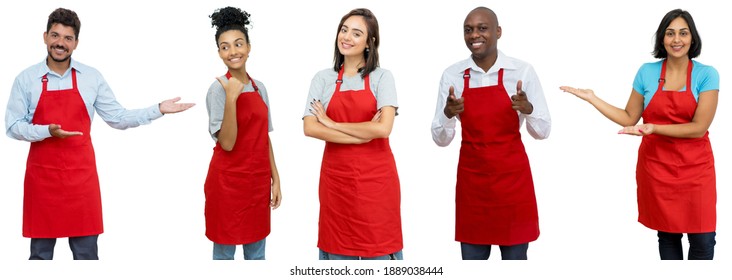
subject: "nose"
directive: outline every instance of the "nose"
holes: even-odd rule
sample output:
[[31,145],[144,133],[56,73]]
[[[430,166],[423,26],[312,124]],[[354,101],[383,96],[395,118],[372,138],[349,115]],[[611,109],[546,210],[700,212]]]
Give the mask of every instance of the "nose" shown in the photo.
[[470,33],[470,35],[469,33],[470,38],[478,38],[480,35],[478,31],[476,30],[478,29],[473,29]]
[[675,34],[672,41],[675,43],[677,43],[681,41],[681,36],[679,34]]

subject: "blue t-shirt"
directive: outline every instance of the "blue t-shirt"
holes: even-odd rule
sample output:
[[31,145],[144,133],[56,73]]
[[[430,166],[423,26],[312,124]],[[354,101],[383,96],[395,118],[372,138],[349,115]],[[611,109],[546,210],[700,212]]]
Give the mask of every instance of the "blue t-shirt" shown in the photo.
[[[646,63],[641,66],[636,75],[633,84],[633,89],[644,96],[644,110],[658,89],[663,60],[655,62]],[[696,61],[692,60],[693,64],[691,80],[691,90],[694,97],[697,102],[700,93],[711,90],[719,90],[719,75],[716,69],[711,66],[705,65]],[[686,92],[686,86],[681,90]]]

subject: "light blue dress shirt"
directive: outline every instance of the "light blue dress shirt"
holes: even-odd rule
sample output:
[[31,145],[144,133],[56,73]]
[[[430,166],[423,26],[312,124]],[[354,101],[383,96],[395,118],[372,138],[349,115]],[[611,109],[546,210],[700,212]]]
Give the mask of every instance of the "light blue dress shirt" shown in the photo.
[[15,79],[8,102],[5,118],[6,134],[12,138],[31,142],[40,141],[51,136],[47,125],[35,125],[31,123],[42,92],[42,77],[47,74],[48,83],[47,90],[60,90],[73,88],[71,70],[76,71],[78,89],[85,104],[91,121],[95,111],[110,126],[117,129],[124,129],[147,124],[162,116],[158,104],[142,109],[128,110],[118,103],[112,91],[99,71],[92,67],[83,64],[71,59],[70,67],[64,74],[59,74],[50,70],[45,60],[24,70]]

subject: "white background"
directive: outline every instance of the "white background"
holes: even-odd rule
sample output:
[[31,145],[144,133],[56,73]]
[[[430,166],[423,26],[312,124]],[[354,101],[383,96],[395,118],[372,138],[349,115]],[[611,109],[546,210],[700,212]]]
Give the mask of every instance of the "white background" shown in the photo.
[[[401,112],[390,137],[401,180],[405,261],[397,265],[444,267],[445,274],[425,279],[449,279],[496,276],[585,278],[591,275],[682,278],[721,274],[723,264],[730,264],[730,151],[725,144],[730,143],[728,101],[722,92],[710,135],[716,157],[718,193],[718,231],[715,262],[659,262],[655,232],[636,222],[635,165],[640,138],[615,134],[619,127],[601,116],[591,105],[557,89],[563,84],[591,89],[612,104],[623,108],[631,91],[633,78],[642,63],[652,61],[653,35],[665,13],[674,8],[688,9],[693,15],[705,46],[698,61],[714,66],[725,80],[731,62],[722,48],[729,48],[727,13],[709,1],[381,1],[105,1],[4,1],[0,6],[1,37],[0,98],[4,107],[15,76],[22,70],[45,59],[46,53],[42,38],[48,15],[59,6],[77,11],[82,23],[79,45],[72,57],[101,71],[123,105],[138,109],[175,96],[199,104],[185,113],[166,116],[146,126],[124,131],[111,129],[97,115],[92,129],[102,190],[105,230],[99,240],[101,262],[72,262],[66,239],[59,239],[54,262],[27,262],[29,241],[21,236],[23,184],[28,143],[0,136],[0,263],[2,274],[67,278],[76,273],[82,278],[171,276],[176,277],[286,278],[294,266],[383,268],[387,262],[317,262],[318,175],[324,142],[303,136],[301,116],[312,75],[332,64],[333,43],[339,19],[352,8],[367,7],[377,15],[381,31],[381,66],[394,72]],[[460,136],[448,148],[438,148],[429,136],[440,75],[447,66],[470,56],[462,37],[462,22],[471,9],[482,4],[495,10],[504,31],[498,47],[506,54],[532,63],[541,79],[554,124],[548,140],[535,141],[522,129],[534,176],[540,216],[541,237],[530,245],[528,262],[501,262],[497,247],[488,262],[461,262],[458,242],[454,242],[454,187]],[[211,262],[211,242],[204,236],[203,185],[214,143],[208,135],[205,96],[209,85],[226,70],[216,51],[209,15],[217,8],[236,5],[251,13],[251,54],[247,67],[251,76],[264,82],[269,92],[275,130],[271,134],[284,196],[282,206],[273,212],[266,262]]]

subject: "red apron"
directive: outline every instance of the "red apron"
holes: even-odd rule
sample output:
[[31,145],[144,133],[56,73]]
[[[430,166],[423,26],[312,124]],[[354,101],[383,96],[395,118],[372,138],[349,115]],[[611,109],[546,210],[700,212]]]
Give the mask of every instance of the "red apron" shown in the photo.
[[456,241],[474,244],[511,245],[521,244],[536,240],[539,235],[538,215],[531,171],[528,158],[521,140],[519,118],[516,111],[512,109],[511,101],[503,84],[503,68],[498,71],[498,85],[475,88],[469,88],[470,73],[468,68],[464,75],[464,111],[460,115],[462,130],[462,142],[457,174],[456,201]]
[[[259,94],[254,80],[249,78],[255,91],[241,93],[236,101],[237,135],[236,141],[232,150],[228,152],[222,149],[219,143],[216,143],[204,187],[205,199],[206,236],[215,243],[233,245],[252,243],[264,239],[270,232],[271,171],[269,153],[268,126],[268,108]],[[230,72],[225,77],[231,78]]]
[[[397,252],[403,249],[400,212],[400,185],[395,162],[390,147],[388,138],[381,138],[362,144],[341,144],[326,142],[321,168],[319,192],[320,207],[318,248],[329,253],[352,256],[371,257],[381,256]],[[377,102],[370,88],[369,77],[364,77],[364,90],[340,91],[343,74],[342,68],[338,75],[337,85],[326,112],[331,119],[337,122],[368,122],[377,112]]]
[[[701,138],[677,138],[653,134],[644,136],[639,149],[636,173],[639,217],[639,222],[651,229],[667,232],[680,233],[699,233],[714,232],[716,227],[716,185],[714,159],[707,131]],[[693,62],[689,60],[686,83],[686,90],[682,92],[663,90],[667,62],[664,60],[658,88],[642,115],[644,123],[663,124],[674,124],[689,123],[693,119],[697,105],[691,90],[691,79]]]
[[31,143],[26,168],[24,194],[23,236],[33,238],[53,238],[97,235],[103,232],[101,197],[94,152],[90,136],[91,121],[85,104],[82,99],[77,87],[76,70],[71,70],[73,88],[63,90],[47,90],[47,74],[42,77],[42,92],[32,122],[37,125],[60,124],[65,131],[81,131],[83,135],[64,138],[49,137],[41,141]]

